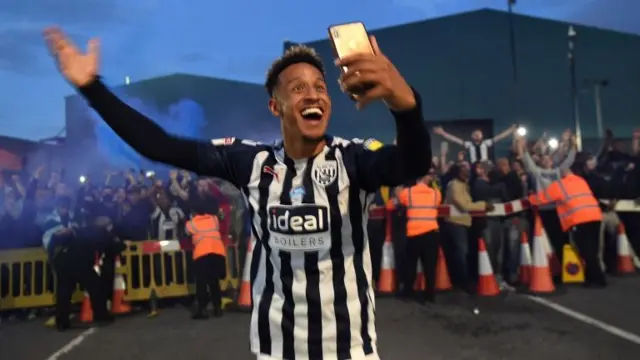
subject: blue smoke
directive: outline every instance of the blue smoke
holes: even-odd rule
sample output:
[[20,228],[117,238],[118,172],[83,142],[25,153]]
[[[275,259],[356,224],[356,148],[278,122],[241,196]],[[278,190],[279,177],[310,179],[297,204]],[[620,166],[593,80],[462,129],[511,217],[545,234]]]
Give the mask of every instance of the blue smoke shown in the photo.
[[[141,113],[154,121],[169,133],[181,136],[194,138],[198,137],[207,122],[203,108],[193,100],[187,99],[181,99],[176,103],[170,105],[166,111],[161,110],[153,104],[138,98],[129,98],[120,94],[120,99]],[[121,139],[99,116],[94,110],[89,112],[93,125],[99,154],[114,168],[123,169],[133,168],[138,169],[161,169],[162,167],[145,159]]]

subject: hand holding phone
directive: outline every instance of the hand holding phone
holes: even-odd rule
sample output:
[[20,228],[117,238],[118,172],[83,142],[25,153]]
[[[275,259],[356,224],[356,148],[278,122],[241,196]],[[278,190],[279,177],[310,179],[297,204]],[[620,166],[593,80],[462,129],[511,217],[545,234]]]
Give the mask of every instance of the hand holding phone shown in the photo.
[[329,28],[329,33],[337,58],[336,65],[342,68],[342,74],[339,80],[342,90],[348,93],[356,103],[357,108],[361,109],[374,100],[383,100],[390,109],[397,112],[407,111],[416,108],[416,99],[412,89],[391,62],[380,50],[374,37],[369,37],[364,26],[361,22],[352,23],[333,26]]
[[[329,27],[329,36],[334,49],[335,54],[338,59],[343,59],[351,56],[360,54],[369,55],[374,55],[374,51],[370,41],[366,28],[362,22],[346,23]],[[363,94],[372,88],[373,84],[363,84],[346,89],[351,99],[355,101],[357,96]],[[347,66],[341,66],[342,74],[347,74],[349,70]]]

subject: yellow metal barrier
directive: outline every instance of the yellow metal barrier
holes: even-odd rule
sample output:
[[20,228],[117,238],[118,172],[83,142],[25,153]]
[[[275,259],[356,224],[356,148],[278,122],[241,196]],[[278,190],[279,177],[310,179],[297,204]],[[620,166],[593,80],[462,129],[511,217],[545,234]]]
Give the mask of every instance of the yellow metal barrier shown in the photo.
[[[125,299],[129,301],[140,301],[149,300],[153,291],[160,298],[167,298],[188,296],[195,293],[195,286],[193,282],[193,275],[191,269],[193,264],[191,251],[178,250],[154,254],[145,254],[139,244],[131,243],[124,253],[125,280],[127,285]],[[239,271],[237,258],[238,254],[235,247],[229,247],[227,261],[227,277],[221,281],[221,290],[225,293],[238,288],[239,278]]]
[[[31,248],[27,249],[13,250],[0,252],[0,310],[43,307],[52,306],[55,302],[54,282],[53,273],[48,263],[46,253],[40,248]],[[82,300],[82,293],[78,291],[73,296],[74,301]]]
[[[159,298],[173,298],[193,295],[195,291],[192,270],[192,255],[190,251],[174,251],[155,254],[144,254],[139,243],[132,242],[121,255],[122,267],[116,271],[124,276],[126,284],[125,301],[149,301],[153,292]],[[52,307],[55,303],[54,275],[47,261],[46,253],[40,248],[13,250],[0,252],[0,310],[46,307]],[[227,263],[227,277],[221,281],[221,288],[225,297],[235,298],[235,292],[238,288],[241,276],[239,254],[236,246],[230,246],[228,250]],[[81,302],[83,295],[79,288],[73,296],[73,302]]]

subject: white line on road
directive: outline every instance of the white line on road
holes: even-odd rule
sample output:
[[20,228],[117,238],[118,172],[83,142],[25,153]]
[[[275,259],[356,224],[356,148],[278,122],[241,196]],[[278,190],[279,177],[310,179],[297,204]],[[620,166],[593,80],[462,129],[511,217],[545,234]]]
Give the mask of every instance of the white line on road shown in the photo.
[[606,323],[566,307],[551,301],[550,300],[535,296],[527,295],[527,298],[539,304],[544,306],[582,322],[596,327],[609,333],[632,342],[640,346],[640,336],[617,327]]
[[96,328],[89,328],[83,332],[73,339],[68,343],[46,359],[47,360],[58,360],[60,356],[69,352],[80,345],[87,337],[96,332]]

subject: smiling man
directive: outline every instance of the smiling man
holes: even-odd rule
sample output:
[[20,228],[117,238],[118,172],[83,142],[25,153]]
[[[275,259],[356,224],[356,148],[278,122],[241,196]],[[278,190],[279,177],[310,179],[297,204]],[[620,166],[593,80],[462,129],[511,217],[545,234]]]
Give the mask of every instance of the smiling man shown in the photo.
[[275,61],[268,73],[265,86],[270,96],[269,109],[280,120],[283,139],[272,146],[234,138],[205,141],[175,137],[124,103],[108,90],[98,77],[98,41],[91,40],[87,54],[82,53],[56,28],[44,31],[50,49],[63,75],[87,100],[113,130],[143,156],[203,175],[219,177],[232,183],[243,191],[250,208],[253,233],[257,241],[252,257],[251,274],[253,308],[251,320],[251,350],[260,359],[349,359],[353,360],[378,359],[374,321],[374,303],[369,246],[366,232],[367,210],[376,190],[382,186],[397,186],[426,175],[431,161],[430,139],[423,120],[419,97],[372,40],[375,55],[357,55],[338,61],[336,65],[350,70],[339,78],[344,90],[367,88],[366,92],[354,96],[358,109],[375,100],[382,100],[390,109],[396,124],[397,145],[389,146],[374,140],[347,140],[325,134],[331,113],[331,100],[328,94],[322,61],[312,49],[301,46],[292,48]]

